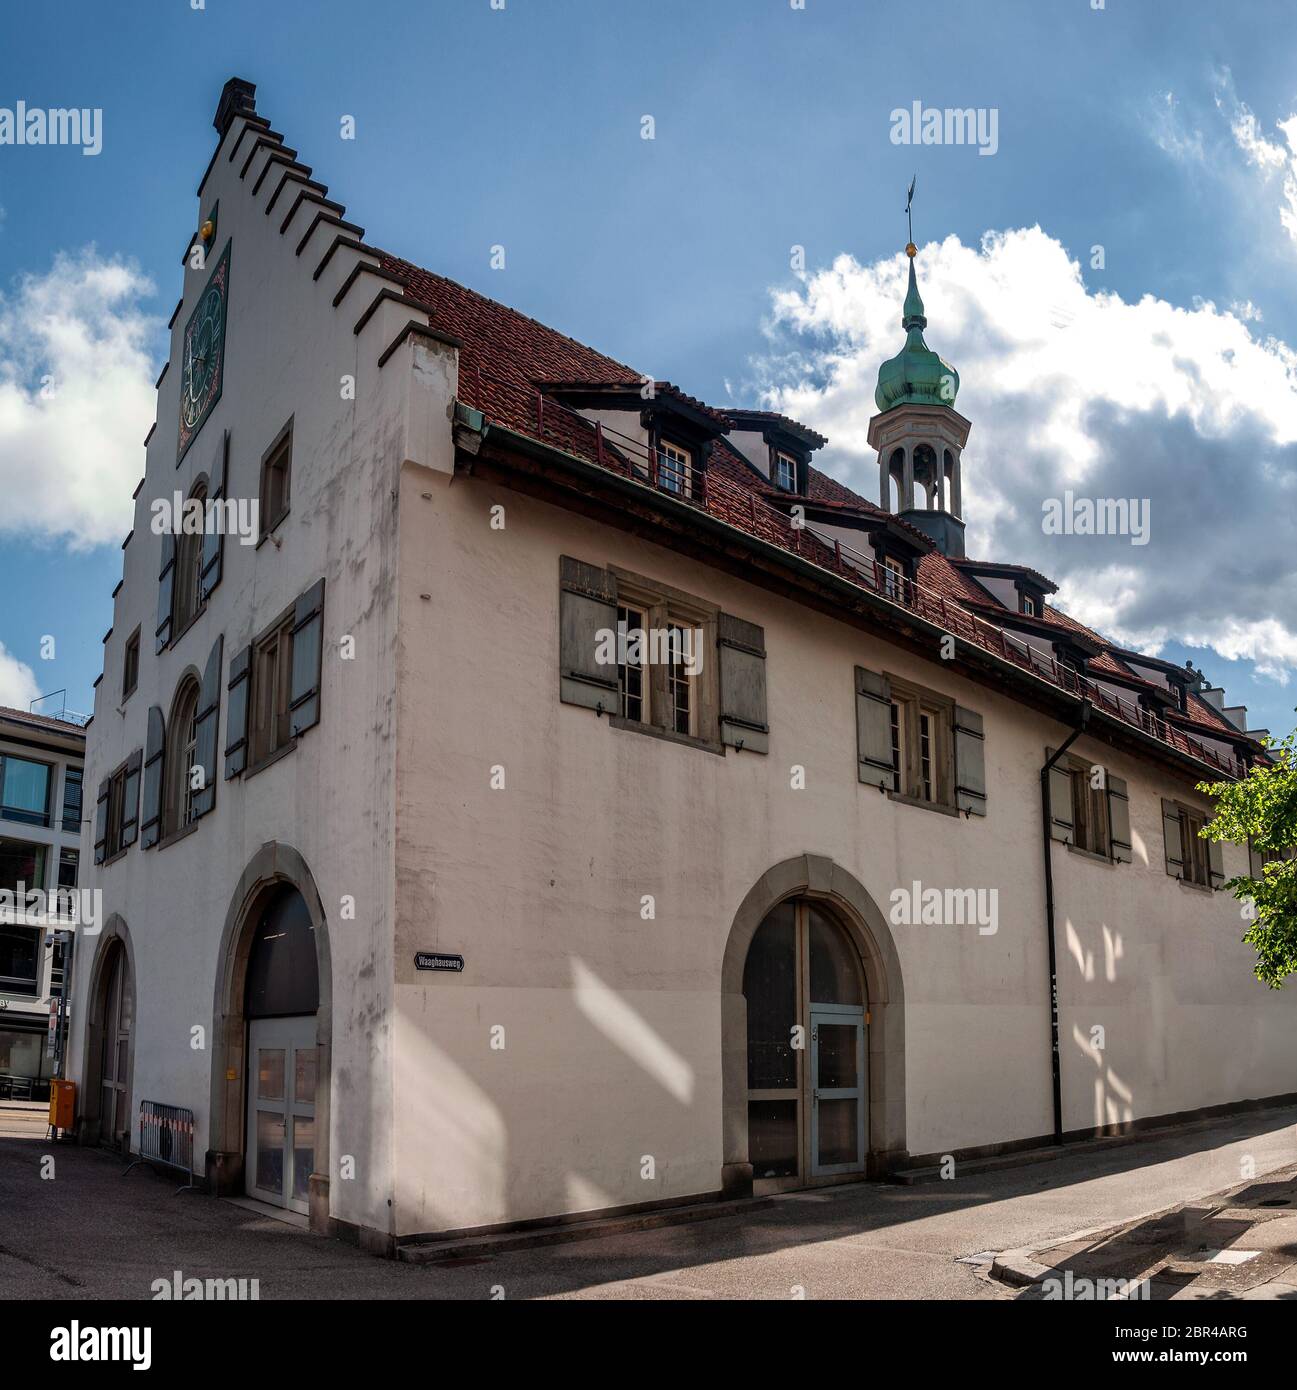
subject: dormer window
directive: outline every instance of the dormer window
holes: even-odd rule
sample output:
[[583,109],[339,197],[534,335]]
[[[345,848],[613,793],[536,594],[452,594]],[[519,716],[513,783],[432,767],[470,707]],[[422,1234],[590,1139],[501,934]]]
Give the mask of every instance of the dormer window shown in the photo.
[[662,440],[659,445],[658,482],[662,489],[677,495],[689,496],[691,492],[692,455],[687,449],[668,440]]
[[797,491],[797,460],[792,456],[782,452],[775,452],[775,475],[774,479],[776,486],[783,490],[793,492]]
[[880,574],[883,590],[887,597],[897,601],[901,601],[905,576],[904,569],[900,561],[891,556],[883,556]]
[[1021,610],[1024,615],[1032,617],[1038,616],[1038,608],[1036,599],[1032,595],[1024,593],[1021,597]]

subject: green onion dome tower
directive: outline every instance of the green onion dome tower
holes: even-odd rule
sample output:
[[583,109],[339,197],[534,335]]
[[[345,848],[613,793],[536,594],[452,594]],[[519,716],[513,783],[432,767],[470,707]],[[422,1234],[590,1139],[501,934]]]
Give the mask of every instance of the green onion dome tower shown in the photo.
[[908,285],[901,322],[907,338],[900,352],[880,365],[874,399],[879,411],[870,421],[868,439],[880,456],[880,505],[925,533],[946,555],[964,555],[964,524],[962,517],[961,458],[971,424],[953,408],[960,384],[958,371],[928,346],[923,335],[928,324],[915,270],[916,247],[912,242],[905,247],[909,262]]

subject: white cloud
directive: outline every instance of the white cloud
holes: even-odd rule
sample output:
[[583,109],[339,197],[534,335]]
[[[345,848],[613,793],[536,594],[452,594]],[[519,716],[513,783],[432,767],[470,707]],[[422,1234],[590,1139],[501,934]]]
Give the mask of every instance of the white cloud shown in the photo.
[[1158,94],[1150,100],[1148,126],[1153,140],[1163,152],[1180,162],[1200,162],[1205,158],[1202,131],[1186,127],[1181,111],[1181,104],[1171,91]]
[[34,674],[31,668],[8,652],[4,644],[0,641],[0,706],[26,711],[29,705],[40,693]]
[[154,374],[147,345],[161,325],[138,306],[153,288],[136,268],[118,260],[105,260],[90,246],[76,256],[58,254],[48,274],[19,277],[11,294],[0,297],[0,496],[0,531],[40,541],[61,540],[77,548],[121,542],[132,522],[131,494],[145,466],[142,441],[155,412]]
[[1275,123],[1284,138],[1283,142],[1267,138],[1256,115],[1236,95],[1231,73],[1226,69],[1217,75],[1216,105],[1228,120],[1234,141],[1249,163],[1257,168],[1266,182],[1279,172],[1283,172],[1279,218],[1282,227],[1293,241],[1297,243],[1297,112]]
[[[963,491],[970,555],[1031,564],[1060,582],[1059,604],[1124,644],[1154,651],[1171,638],[1258,662],[1260,672],[1282,680],[1297,666],[1297,549],[1292,544],[1292,518],[1297,512],[1297,353],[1283,341],[1257,336],[1244,318],[1205,301],[1187,310],[1147,295],[1136,304],[1086,287],[1079,267],[1059,242],[1037,227],[987,235],[977,248],[953,238],[923,248],[917,264],[929,322],[927,342],[958,368],[963,382],[956,406],[974,425],[964,460]],[[865,442],[878,366],[904,343],[899,323],[907,270],[902,256],[864,266],[844,255],[789,290],[774,292],[770,353],[755,364],[765,401],[827,434],[826,467],[868,497],[877,497],[877,458]],[[1069,488],[1079,496],[1149,499],[1152,541],[1135,549],[1126,537],[1044,536],[1041,503]]]

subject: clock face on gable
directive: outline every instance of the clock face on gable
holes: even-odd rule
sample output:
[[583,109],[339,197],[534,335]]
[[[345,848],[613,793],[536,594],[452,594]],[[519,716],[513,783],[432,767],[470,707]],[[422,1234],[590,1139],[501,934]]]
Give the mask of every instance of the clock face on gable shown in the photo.
[[223,361],[226,331],[231,243],[227,242],[225,248],[186,325],[181,348],[182,377],[179,410],[179,438],[177,462],[183,457],[221,395],[223,380]]

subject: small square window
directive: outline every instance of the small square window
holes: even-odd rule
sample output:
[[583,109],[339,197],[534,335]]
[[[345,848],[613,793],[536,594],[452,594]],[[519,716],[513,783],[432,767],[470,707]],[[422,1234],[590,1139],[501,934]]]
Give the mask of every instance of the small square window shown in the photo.
[[138,627],[127,640],[124,648],[122,697],[123,701],[133,693],[138,684],[140,652],[140,630]]
[[270,534],[288,513],[290,502],[293,423],[291,419],[275,442],[263,457],[262,464],[259,507],[260,511],[260,535],[264,537]]

